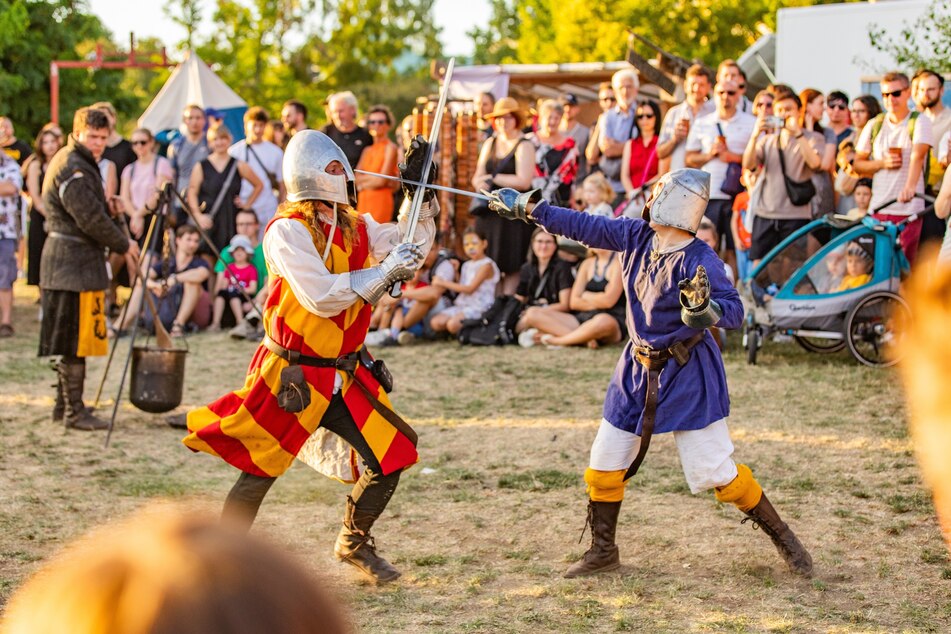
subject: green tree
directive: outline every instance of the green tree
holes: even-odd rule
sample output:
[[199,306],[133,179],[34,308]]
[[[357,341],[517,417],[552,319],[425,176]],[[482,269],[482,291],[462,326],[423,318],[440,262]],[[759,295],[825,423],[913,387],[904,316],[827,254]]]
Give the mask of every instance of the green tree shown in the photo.
[[517,48],[521,33],[521,26],[515,0],[491,0],[491,18],[485,28],[476,27],[466,33],[473,41],[474,45],[473,64],[491,64],[512,63],[517,61]]
[[[21,138],[28,139],[49,120],[50,62],[57,59],[79,60],[92,52],[97,42],[103,43],[106,52],[114,52],[111,35],[83,1],[63,0],[0,0],[0,111],[12,118]],[[111,70],[64,69],[60,71],[60,119],[65,129],[69,130],[73,112],[80,106],[104,99],[112,100],[120,111],[132,108],[133,102],[122,97],[119,89],[122,73]]]
[[885,28],[876,24],[869,26],[869,41],[873,47],[892,56],[898,66],[907,69],[929,68],[940,73],[951,73],[951,2],[947,0],[934,0],[926,12],[911,24],[904,22],[903,27],[897,36],[887,36]]
[[179,49],[184,50],[192,50],[195,45],[195,34],[201,23],[201,0],[171,0],[163,6],[163,13],[175,23],[182,27],[186,30],[186,37],[183,41],[179,43]]

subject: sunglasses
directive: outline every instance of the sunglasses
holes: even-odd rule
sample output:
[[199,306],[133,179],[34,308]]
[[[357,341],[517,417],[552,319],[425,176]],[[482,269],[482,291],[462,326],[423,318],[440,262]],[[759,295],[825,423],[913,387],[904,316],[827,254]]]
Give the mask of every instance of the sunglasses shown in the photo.
[[638,120],[643,119],[652,119],[654,118],[654,114],[650,113],[640,113],[642,114],[637,114],[636,117]]
[[382,119],[372,120],[372,119],[367,121],[368,126],[369,125],[384,125],[388,123],[388,121],[384,119]]
[[883,99],[885,97],[898,98],[904,93],[907,88],[903,88],[901,89],[889,92],[882,92]]
[[771,101],[762,101],[754,104],[754,107],[761,108],[768,108],[773,106],[773,102]]
[[142,145],[146,145],[150,142],[147,140],[133,140],[132,142],[131,140],[131,145],[135,146]]
[[840,110],[844,111],[848,110],[847,104],[841,103],[831,103],[826,107],[830,110]]
[[739,90],[743,90],[746,88],[746,84],[739,84],[738,87]]
[[715,94],[722,95],[735,96],[738,92],[734,90],[720,90]]

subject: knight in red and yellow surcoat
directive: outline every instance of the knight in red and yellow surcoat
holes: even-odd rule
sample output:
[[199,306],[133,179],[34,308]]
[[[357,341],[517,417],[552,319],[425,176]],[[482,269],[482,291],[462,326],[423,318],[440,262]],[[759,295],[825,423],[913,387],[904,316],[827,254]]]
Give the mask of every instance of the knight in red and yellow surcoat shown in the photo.
[[[395,414],[386,393],[369,366],[364,344],[373,305],[393,283],[410,278],[433,242],[436,201],[424,202],[414,244],[401,242],[406,229],[408,204],[404,203],[398,223],[380,224],[350,208],[348,190],[354,178],[343,153],[325,134],[307,130],[295,135],[288,146],[283,165],[289,198],[266,228],[263,245],[269,272],[269,294],[264,310],[265,339],[252,358],[244,386],[187,415],[189,434],[182,442],[191,449],[216,455],[242,471],[226,502],[224,516],[251,525],[270,486],[298,457],[325,474],[344,481],[356,481],[347,503],[344,524],[334,550],[338,559],[349,562],[378,582],[394,580],[400,573],[376,553],[368,532],[394,493],[402,470],[418,462],[414,433]],[[408,180],[418,181],[419,157],[425,154],[425,141],[419,140],[408,153],[404,168]],[[282,400],[289,369],[303,374],[296,390],[301,399],[294,408]]]

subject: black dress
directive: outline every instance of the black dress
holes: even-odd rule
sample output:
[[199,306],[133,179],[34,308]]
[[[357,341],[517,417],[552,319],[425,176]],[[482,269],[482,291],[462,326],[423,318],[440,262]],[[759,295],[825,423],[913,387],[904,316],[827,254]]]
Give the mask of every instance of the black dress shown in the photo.
[[[505,219],[492,212],[476,217],[475,228],[485,236],[488,242],[486,255],[495,261],[502,274],[510,274],[519,272],[522,266],[527,260],[531,239],[535,226],[521,221]],[[488,141],[494,145],[486,166],[486,174],[516,174],[516,162],[515,155],[520,144],[528,140],[520,139],[509,153],[501,159],[495,158],[494,148],[495,138]]]
[[[242,179],[237,170],[236,159],[230,158],[222,172],[217,171],[208,158],[200,162],[202,170],[202,182],[198,195],[199,205],[204,205],[204,213],[208,214],[212,212],[219,193],[225,185],[229,172],[236,169],[227,191],[223,194],[221,203],[213,220],[213,225],[207,232],[215,246],[220,251],[227,247],[231,239],[236,234],[234,197],[239,194]],[[200,249],[200,253],[214,253],[203,243]]]
[[[38,286],[40,277],[40,261],[42,252],[47,236],[45,228],[45,217],[31,207],[29,214],[29,223],[27,241],[27,285]],[[46,172],[46,167],[41,165],[40,168],[39,181],[41,188]]]

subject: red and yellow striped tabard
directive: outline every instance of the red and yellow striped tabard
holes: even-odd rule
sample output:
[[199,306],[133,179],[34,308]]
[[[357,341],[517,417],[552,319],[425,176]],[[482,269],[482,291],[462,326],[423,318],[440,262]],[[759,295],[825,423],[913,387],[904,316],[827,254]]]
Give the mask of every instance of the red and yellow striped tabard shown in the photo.
[[[250,364],[246,381],[242,388],[188,414],[189,435],[182,442],[191,449],[216,455],[245,472],[260,476],[278,476],[289,468],[304,443],[319,425],[333,395],[336,369],[301,366],[311,391],[311,404],[303,411],[292,415],[278,406],[276,395],[280,388],[280,373],[289,364],[261,345],[257,350]],[[285,279],[271,274],[270,291],[264,313],[265,332],[285,349],[300,351],[303,355],[333,358],[360,350],[368,330],[372,307],[359,299],[347,309],[330,318],[319,317],[303,308]],[[341,390],[347,407],[386,475],[414,464],[419,456],[412,443],[374,410],[362,390],[343,372]],[[340,230],[335,231],[328,268],[333,275],[369,267],[370,248],[366,224],[357,220],[357,238],[348,250]],[[391,407],[387,395],[367,369],[361,366],[357,371],[358,378],[386,406]],[[303,223],[313,237],[313,230],[300,214],[279,211],[273,222],[280,218],[288,218]],[[330,225],[321,225],[326,236]]]

